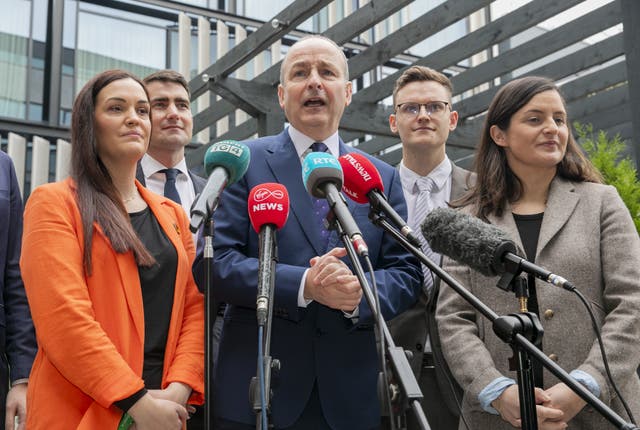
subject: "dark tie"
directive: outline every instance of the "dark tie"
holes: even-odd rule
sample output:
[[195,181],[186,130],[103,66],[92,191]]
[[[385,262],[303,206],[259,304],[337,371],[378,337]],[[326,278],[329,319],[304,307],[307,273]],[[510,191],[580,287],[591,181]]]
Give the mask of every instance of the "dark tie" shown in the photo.
[[181,204],[181,200],[178,191],[176,187],[176,181],[177,175],[181,172],[177,169],[173,168],[167,168],[159,171],[165,173],[166,177],[166,181],[164,187],[164,196],[170,199],[179,204]]
[[[326,250],[330,233],[327,228],[324,221],[329,210],[329,206],[326,199],[319,199],[312,196],[314,214],[320,229],[321,242],[320,244],[322,250]],[[314,142],[310,147],[312,152],[326,152],[328,149],[326,145],[322,142]]]

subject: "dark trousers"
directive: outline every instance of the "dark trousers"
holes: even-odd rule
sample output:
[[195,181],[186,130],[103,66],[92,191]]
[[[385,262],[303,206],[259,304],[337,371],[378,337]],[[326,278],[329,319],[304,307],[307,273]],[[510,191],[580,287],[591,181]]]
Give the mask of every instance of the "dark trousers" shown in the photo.
[[[311,395],[301,415],[295,423],[291,426],[283,428],[278,428],[278,430],[332,430],[323,415],[317,388],[317,385],[314,385]],[[216,419],[214,428],[217,430],[252,430],[257,427],[254,425],[249,425],[241,423],[233,422],[221,419]],[[359,430],[357,429],[348,429],[351,430]],[[367,429],[370,430],[377,430],[375,429]]]
[[[431,354],[425,354],[422,367],[418,381],[419,386],[423,396],[421,404],[429,425],[432,430],[458,430],[458,417],[451,412],[444,401],[437,382]],[[421,428],[412,410],[406,411],[406,421],[408,430],[420,430]],[[388,417],[383,417],[383,429],[387,430],[391,428]]]

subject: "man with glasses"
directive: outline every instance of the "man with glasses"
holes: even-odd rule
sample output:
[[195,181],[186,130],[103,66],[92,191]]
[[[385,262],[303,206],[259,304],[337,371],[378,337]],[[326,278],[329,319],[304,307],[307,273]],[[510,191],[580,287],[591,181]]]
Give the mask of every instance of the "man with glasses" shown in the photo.
[[[452,85],[448,78],[435,70],[420,66],[413,66],[406,70],[396,81],[393,93],[394,111],[389,118],[391,131],[398,134],[402,142],[403,156],[399,168],[402,185],[408,208],[408,223],[415,231],[420,232],[420,225],[429,211],[444,206],[450,201],[460,197],[467,189],[467,181],[471,176],[469,172],[454,165],[448,158],[445,151],[445,145],[451,131],[455,130],[459,115],[451,107]],[[389,327],[396,344],[413,352],[411,364],[424,396],[423,407],[431,428],[444,429],[458,429],[458,416],[451,411],[461,399],[456,400],[449,388],[446,376],[443,380],[446,389],[440,390],[437,383],[431,343],[428,332],[435,333],[433,313],[437,292],[431,272],[423,265],[424,278],[423,293],[416,305],[391,321]],[[422,235],[418,233],[422,244],[422,250],[430,259],[439,264],[442,258],[430,250]],[[412,414],[407,413],[408,429],[420,428]],[[452,399],[448,408],[444,400],[444,395]]]

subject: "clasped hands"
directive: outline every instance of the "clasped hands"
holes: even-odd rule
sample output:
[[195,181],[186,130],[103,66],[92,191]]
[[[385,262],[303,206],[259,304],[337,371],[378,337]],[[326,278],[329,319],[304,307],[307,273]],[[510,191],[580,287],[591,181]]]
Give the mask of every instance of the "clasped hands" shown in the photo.
[[128,412],[133,418],[135,423],[130,430],[178,430],[182,428],[188,418],[188,412],[194,412],[193,406],[186,405],[192,389],[185,384],[177,382],[172,382],[165,389],[159,390],[150,390],[131,407]]
[[[586,402],[576,394],[564,383],[559,383],[546,390],[543,390],[539,388],[535,387],[535,397],[538,426],[539,430],[558,430],[567,428],[568,424],[580,411],[585,406]],[[520,410],[518,389],[518,385],[511,385],[491,404],[500,414],[502,419],[510,423],[513,427],[521,428],[522,424],[520,416]]]
[[307,274],[304,287],[304,299],[313,300],[333,309],[337,309],[347,313],[352,313],[358,306],[362,297],[362,290],[357,278],[340,258],[346,256],[346,249],[340,247],[332,249],[323,255],[314,257],[310,261],[310,268]]

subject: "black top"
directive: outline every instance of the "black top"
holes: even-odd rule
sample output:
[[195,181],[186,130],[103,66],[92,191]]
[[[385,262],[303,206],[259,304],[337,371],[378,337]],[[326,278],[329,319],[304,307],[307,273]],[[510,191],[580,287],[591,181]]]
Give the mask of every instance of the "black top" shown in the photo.
[[[534,263],[535,261],[537,246],[544,213],[537,213],[539,214],[523,215],[513,214],[514,219],[525,251],[527,260]],[[529,274],[527,283],[529,292],[528,307],[529,311],[534,313],[539,316],[539,307],[537,298],[537,294],[535,286],[535,277]],[[533,360],[533,365],[535,386],[539,387],[543,387],[543,381],[542,366],[537,362]],[[541,350],[543,345],[537,345]]]
[[177,269],[177,252],[148,207],[142,211],[130,214],[132,224],[143,244],[155,259],[156,263],[151,267],[138,267],[143,299],[145,328],[144,357],[143,378],[148,389],[161,389],[163,363],[173,303],[174,287]]

